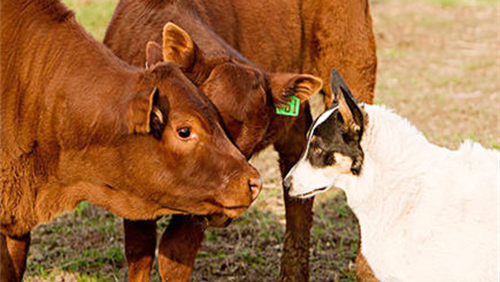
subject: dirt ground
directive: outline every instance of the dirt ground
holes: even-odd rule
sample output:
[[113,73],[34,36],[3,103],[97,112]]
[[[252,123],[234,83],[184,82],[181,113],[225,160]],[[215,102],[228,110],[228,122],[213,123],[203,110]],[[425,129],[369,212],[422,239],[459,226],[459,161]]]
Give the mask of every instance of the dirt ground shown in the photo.
[[[412,121],[433,142],[451,148],[457,148],[464,139],[469,138],[491,148],[500,149],[500,11],[497,1],[423,0],[416,1],[400,0],[372,1],[372,12],[377,42],[379,63],[376,96],[376,103],[385,104]],[[279,265],[284,229],[284,211],[277,157],[274,151],[266,150],[251,161],[259,168],[265,182],[264,189],[256,204],[243,216],[226,229],[213,229],[208,232],[202,251],[198,257],[192,281],[274,281],[279,272]],[[120,219],[87,203],[82,203],[75,212],[60,216],[50,224],[42,225],[34,230],[25,281],[124,281],[126,276],[126,263],[122,247],[123,233]],[[355,281],[354,262],[359,241],[356,220],[339,191],[330,191],[316,198],[315,220],[312,232],[311,269],[311,281]],[[99,0],[66,0],[72,7],[76,7],[77,16],[94,35],[101,39],[114,6],[113,1]],[[152,281],[161,281],[155,270]],[[165,218],[160,224],[165,227],[169,218]]]

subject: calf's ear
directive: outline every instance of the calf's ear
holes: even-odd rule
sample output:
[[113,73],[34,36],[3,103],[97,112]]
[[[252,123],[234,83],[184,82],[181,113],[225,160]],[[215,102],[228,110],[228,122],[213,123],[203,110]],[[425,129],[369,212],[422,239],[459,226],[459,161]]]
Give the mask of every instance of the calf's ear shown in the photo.
[[363,130],[364,124],[364,114],[362,109],[358,106],[357,101],[352,94],[350,90],[347,85],[338,72],[334,69],[332,69],[331,76],[331,89],[334,95],[335,101],[338,105],[340,113],[344,122],[344,130],[347,132],[355,132],[361,135]]
[[165,62],[173,62],[180,66],[180,67],[184,69],[188,69],[194,65],[197,51],[197,47],[188,33],[180,27],[173,23],[169,22],[164,26],[163,33],[163,58]]
[[277,73],[271,75],[270,80],[270,84],[274,102],[276,106],[284,105],[288,101],[290,96],[295,96],[300,99],[301,102],[308,100],[312,95],[318,92],[322,89],[323,83],[322,79],[312,75],[304,74]]
[[160,96],[157,88],[154,89],[142,91],[138,93],[134,99],[129,104],[127,115],[128,128],[130,133],[141,134],[153,134],[157,139],[161,139],[161,134],[166,125],[168,116],[169,106],[167,97]]
[[162,52],[162,48],[161,47],[158,43],[151,41],[149,41],[146,46],[146,69],[153,66],[158,63],[163,62]]

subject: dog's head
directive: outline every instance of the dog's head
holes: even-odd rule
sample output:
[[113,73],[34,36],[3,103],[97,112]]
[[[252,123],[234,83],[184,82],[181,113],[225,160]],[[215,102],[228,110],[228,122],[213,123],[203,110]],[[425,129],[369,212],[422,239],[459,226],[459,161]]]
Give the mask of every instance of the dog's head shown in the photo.
[[331,86],[337,103],[317,118],[311,127],[308,134],[308,145],[300,160],[285,177],[284,184],[290,196],[305,198],[310,197],[333,186],[340,175],[360,175],[363,163],[364,153],[360,145],[366,122],[366,116],[363,110],[357,103],[346,84],[337,71],[333,69],[331,76]]

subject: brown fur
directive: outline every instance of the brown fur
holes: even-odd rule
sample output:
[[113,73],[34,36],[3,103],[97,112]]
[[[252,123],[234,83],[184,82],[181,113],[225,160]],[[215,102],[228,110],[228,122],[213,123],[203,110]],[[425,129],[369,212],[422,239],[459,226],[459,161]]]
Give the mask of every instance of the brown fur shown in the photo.
[[[135,65],[143,65],[146,59],[142,55],[145,44],[151,40],[161,43],[171,49],[163,57],[180,65],[193,82],[214,102],[235,141],[244,154],[249,156],[273,143],[279,153],[281,170],[284,175],[298,159],[305,144],[305,134],[311,121],[308,105],[304,103],[300,118],[279,117],[273,114],[275,106],[283,103],[279,89],[286,91],[284,81],[293,76],[292,72],[307,72],[317,75],[327,82],[332,67],[338,69],[360,101],[372,103],[375,83],[376,55],[368,1],[316,1],[306,0],[298,1],[286,0],[274,1],[218,0],[214,1],[192,0],[123,0],[119,3],[106,35],[105,43],[121,58]],[[287,229],[280,277],[282,281],[308,281],[309,234],[312,220],[312,200],[300,201],[285,196],[287,215]],[[169,250],[166,244],[160,247],[160,266],[163,279],[169,281],[187,281],[192,268],[195,252],[188,245],[200,245],[196,240],[190,241],[170,236],[169,242],[173,247]],[[162,42],[161,28],[165,22],[173,22],[184,30],[190,40],[177,31],[168,32],[170,40]],[[331,102],[331,90],[326,82],[323,88],[326,104]],[[175,228],[186,228],[195,224],[178,224]],[[253,89],[265,88],[266,95],[262,95]],[[173,227],[166,231],[182,233]],[[192,233],[201,231],[192,228]],[[182,243],[186,248],[177,248]],[[133,244],[133,239],[126,244]],[[173,267],[180,264],[184,267]]]
[[[104,42],[120,58],[134,65],[141,66],[146,63],[144,49],[146,45],[153,47],[150,41],[163,43],[163,49],[173,49],[163,53],[164,59],[180,65],[189,78],[208,96],[218,109],[231,135],[243,153],[248,157],[275,142],[293,125],[294,119],[275,115],[274,108],[288,101],[288,95],[296,95],[304,101],[321,89],[322,82],[313,76],[287,73],[269,73],[255,66],[213,33],[210,27],[194,14],[192,4],[185,1],[178,1],[171,3],[167,1],[121,1],[109,26]],[[165,22],[174,22],[183,29],[169,28],[160,33]],[[204,3],[198,3],[200,7],[195,9],[202,9]],[[129,24],[132,17],[136,23]]]
[[[177,217],[173,217],[170,224],[163,234],[159,246],[159,267],[161,270],[161,277],[165,280],[175,276],[176,281],[189,281],[192,273],[192,267],[195,261],[196,255],[201,247],[204,237],[204,231],[206,228],[206,222],[187,218],[184,216],[179,216]],[[183,238],[189,244],[178,244],[179,238]]]
[[356,270],[357,280],[360,282],[381,282],[375,276],[370,266],[363,255],[362,256],[361,250],[360,250],[356,259]]
[[25,235],[18,237],[5,236],[4,234],[0,234],[0,248],[1,256],[0,277],[0,281],[5,282],[10,282],[21,281],[24,272],[26,268],[26,259],[30,243],[30,233],[25,234]]
[[[152,219],[164,214],[221,214],[232,218],[242,213],[255,198],[260,182],[257,172],[227,137],[215,108],[183,74],[177,67],[167,63],[158,64],[146,71],[129,65],[115,57],[107,48],[90,37],[76,22],[72,12],[57,0],[6,0],[1,2],[1,121],[0,230],[2,234],[2,279],[19,280],[23,272],[31,228],[40,222],[48,221],[61,212],[73,208],[81,201],[86,200],[109,210],[119,216],[133,220]],[[177,129],[188,126],[193,133],[186,141],[178,136]]]

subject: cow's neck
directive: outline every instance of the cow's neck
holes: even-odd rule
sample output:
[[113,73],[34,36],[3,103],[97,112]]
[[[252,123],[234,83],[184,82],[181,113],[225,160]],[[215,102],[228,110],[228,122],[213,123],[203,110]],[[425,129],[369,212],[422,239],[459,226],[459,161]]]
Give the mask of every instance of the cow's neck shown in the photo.
[[[34,104],[43,104],[38,115],[39,119],[56,119],[60,121],[59,128],[50,130],[65,130],[57,134],[64,134],[72,130],[78,131],[82,140],[85,134],[95,134],[100,130],[106,130],[108,136],[124,132],[125,105],[136,90],[133,89],[139,78],[138,70],[119,60],[104,46],[89,36],[76,21],[72,12],[57,0],[44,1],[37,0],[35,1],[21,1],[8,7],[9,11],[18,11],[2,22],[2,37],[7,35],[13,46],[6,66],[2,63],[2,69],[16,70],[7,76],[9,81],[19,81],[18,92],[23,92],[22,103],[32,103],[31,107],[27,105],[23,112],[36,108]],[[80,129],[93,126],[93,133]],[[13,32],[4,35],[4,30]],[[35,97],[43,97],[42,101]],[[72,125],[72,121],[78,121]]]
[[[7,195],[12,203],[17,203],[18,209],[5,209],[2,201],[2,229],[12,234],[23,234],[37,223],[35,204],[38,195],[35,190],[42,186],[53,187],[52,192],[62,196],[61,190],[56,187],[66,185],[59,179],[51,179],[49,175],[55,174],[63,165],[61,159],[65,152],[85,152],[89,144],[99,144],[104,148],[127,132],[125,124],[126,105],[135,92],[133,88],[140,76],[137,70],[121,62],[101,44],[94,40],[77,24],[71,11],[57,0],[7,0],[1,2],[1,68],[2,82],[9,82],[0,84],[2,99],[1,122],[9,127],[2,127],[2,171],[13,176],[7,185],[2,187],[2,196]],[[77,202],[80,198],[76,198],[62,203],[71,205]],[[46,209],[57,212],[60,208],[53,206]],[[19,171],[26,171],[34,172],[27,176]],[[12,218],[11,222],[4,223],[4,218]],[[45,204],[55,203],[50,201]]]
[[223,54],[232,58],[242,63],[249,65],[253,65],[253,63],[251,62],[230,45],[214,31],[210,23],[205,22],[199,17],[192,15],[192,11],[188,10],[189,11],[182,11],[179,20],[181,20],[186,27],[188,32],[204,52],[216,54]]

